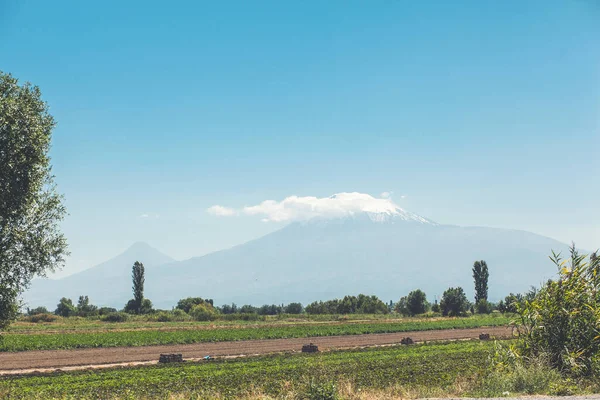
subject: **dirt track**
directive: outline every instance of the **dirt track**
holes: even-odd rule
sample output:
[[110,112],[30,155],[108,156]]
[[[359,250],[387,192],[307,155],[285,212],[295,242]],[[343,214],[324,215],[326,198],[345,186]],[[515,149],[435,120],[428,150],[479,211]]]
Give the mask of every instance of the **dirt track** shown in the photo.
[[409,337],[418,342],[426,341],[470,339],[478,338],[479,334],[483,332],[488,333],[494,337],[503,338],[511,336],[512,332],[511,327],[494,327],[492,328],[458,329],[377,334],[373,334],[285,339],[253,340],[245,341],[204,343],[177,345],[133,347],[99,348],[89,349],[36,351],[9,353],[0,353],[0,374],[5,371],[57,368],[73,366],[92,366],[106,364],[112,364],[131,363],[158,360],[160,353],[182,353],[185,359],[197,359],[207,355],[214,356],[253,355],[281,352],[299,351],[302,345],[311,342],[318,345],[320,350],[336,349],[393,344],[399,343],[403,337]]

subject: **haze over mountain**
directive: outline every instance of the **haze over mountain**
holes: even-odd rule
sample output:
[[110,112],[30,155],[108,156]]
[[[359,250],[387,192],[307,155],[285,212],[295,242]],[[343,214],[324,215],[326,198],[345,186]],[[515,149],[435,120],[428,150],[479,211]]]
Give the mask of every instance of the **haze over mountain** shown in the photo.
[[94,303],[121,308],[131,296],[130,268],[135,259],[146,264],[146,296],[159,308],[172,308],[181,297],[194,296],[214,299],[216,304],[235,302],[241,304],[287,303],[293,301],[308,302],[361,293],[379,295],[384,301],[395,300],[416,288],[423,289],[431,302],[450,286],[462,286],[471,298],[473,290],[471,268],[475,260],[486,259],[490,269],[489,292],[491,300],[497,300],[511,292],[522,292],[554,275],[556,271],[548,256],[552,250],[567,252],[568,246],[555,240],[524,231],[479,227],[463,227],[439,224],[395,206],[384,210],[356,211],[331,218],[314,217],[306,221],[294,222],[275,232],[232,248],[178,262],[145,244],[137,244],[119,256],[86,271],[58,280],[37,281],[25,297],[31,306],[44,305],[53,307],[61,296],[76,298],[86,293]]
[[131,298],[131,267],[136,260],[143,261],[148,275],[152,276],[153,267],[176,261],[144,242],[136,242],[122,253],[107,261],[78,273],[59,279],[34,279],[31,287],[25,294],[24,298],[30,307],[43,305],[53,310],[61,297],[71,298],[75,303],[80,295],[88,295],[94,304],[122,308],[127,300]]

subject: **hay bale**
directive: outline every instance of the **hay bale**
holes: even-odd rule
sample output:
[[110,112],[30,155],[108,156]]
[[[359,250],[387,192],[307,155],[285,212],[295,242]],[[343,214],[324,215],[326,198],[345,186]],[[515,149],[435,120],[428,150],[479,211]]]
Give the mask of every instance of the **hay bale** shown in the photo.
[[482,340],[490,340],[490,334],[488,333],[482,333],[479,335],[479,339]]
[[160,354],[159,361],[159,363],[172,363],[183,362],[182,354]]
[[302,352],[305,353],[315,353],[319,351],[318,348],[318,346],[312,343],[305,345],[302,346]]
[[406,337],[401,339],[400,343],[404,345],[410,345],[414,344],[414,343],[413,339],[409,337]]

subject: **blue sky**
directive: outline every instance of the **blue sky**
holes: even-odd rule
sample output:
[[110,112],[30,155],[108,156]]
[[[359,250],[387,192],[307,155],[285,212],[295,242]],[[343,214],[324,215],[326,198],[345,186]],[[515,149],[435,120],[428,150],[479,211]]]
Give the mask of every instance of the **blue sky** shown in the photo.
[[440,223],[524,229],[593,249],[600,246],[599,186],[600,164],[600,4],[593,0],[546,1],[345,1],[161,2],[143,1],[63,2],[0,0],[0,69],[40,86],[58,123],[52,149],[54,171],[70,214],[63,226],[71,245],[72,257],[62,275],[86,268],[119,253],[135,241],[146,241],[179,260],[237,244],[282,227],[282,223],[264,222],[251,216],[221,219],[205,212],[214,203],[236,208],[292,195],[324,197],[334,193],[355,191],[376,196],[387,190],[398,205]]

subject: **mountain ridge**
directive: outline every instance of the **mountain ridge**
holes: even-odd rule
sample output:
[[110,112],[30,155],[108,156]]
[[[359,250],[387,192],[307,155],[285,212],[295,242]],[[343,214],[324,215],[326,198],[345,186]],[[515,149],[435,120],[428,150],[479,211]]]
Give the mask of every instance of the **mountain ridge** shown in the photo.
[[[191,296],[213,298],[218,305],[232,302],[260,304],[299,301],[305,303],[316,300],[361,293],[375,294],[386,300],[394,300],[414,289],[421,288],[433,298],[450,286],[462,286],[469,295],[472,286],[471,267],[474,260],[485,259],[490,267],[490,300],[497,300],[510,292],[524,291],[554,275],[553,266],[547,257],[552,250],[566,251],[568,246],[553,239],[522,230],[473,226],[441,225],[434,222],[424,223],[417,220],[373,220],[366,214],[362,216],[351,215],[339,218],[294,222],[266,235],[229,248],[177,262],[168,256],[159,260],[138,259],[146,265],[146,294],[159,308],[172,308],[180,298]],[[134,260],[124,263],[127,257],[121,258],[127,251],[109,261],[120,260],[119,274],[104,273],[94,279],[83,273],[92,270],[102,272],[108,261],[79,273],[79,280],[63,278],[61,284],[38,289],[37,297],[28,292],[31,305],[50,305],[69,293],[64,287],[65,282],[78,282],[76,295],[87,294],[95,304],[122,307],[131,294],[129,272]],[[148,246],[136,243],[128,249]]]

